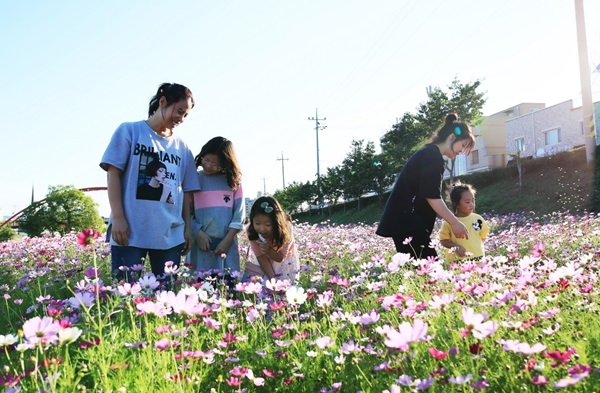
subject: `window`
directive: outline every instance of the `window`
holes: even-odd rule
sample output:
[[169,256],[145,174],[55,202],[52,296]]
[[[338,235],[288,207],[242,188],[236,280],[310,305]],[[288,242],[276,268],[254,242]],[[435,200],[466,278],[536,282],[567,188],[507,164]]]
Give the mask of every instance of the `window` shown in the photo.
[[545,145],[547,146],[556,144],[560,142],[560,138],[559,129],[555,129],[545,132]]
[[521,151],[521,152],[525,150],[525,142],[524,138],[519,138],[515,140],[515,144],[517,151]]
[[479,154],[478,150],[473,150],[471,153],[471,165],[475,165],[479,164]]

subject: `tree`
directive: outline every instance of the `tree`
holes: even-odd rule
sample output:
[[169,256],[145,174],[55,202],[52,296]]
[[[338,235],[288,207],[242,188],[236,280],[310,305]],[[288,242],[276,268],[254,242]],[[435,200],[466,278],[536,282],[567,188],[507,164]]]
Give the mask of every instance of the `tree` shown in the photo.
[[[480,124],[483,119],[482,108],[486,101],[485,94],[477,91],[481,84],[479,80],[469,84],[463,84],[455,78],[448,87],[450,95],[437,86],[427,91],[428,100],[420,103],[414,115],[408,112],[403,115],[401,121],[397,124],[380,139],[383,155],[385,159],[395,171],[399,172],[412,154],[426,142],[443,123],[446,114],[453,111],[458,113],[461,121],[474,126]],[[454,170],[454,161],[449,169],[452,177]]]
[[344,180],[343,187],[344,194],[348,197],[358,199],[358,210],[361,210],[361,196],[368,192],[373,191],[375,187],[374,176],[377,169],[374,165],[375,161],[375,149],[374,144],[371,140],[364,145],[364,140],[353,140],[352,143],[351,151],[344,160],[342,164],[342,171]]
[[0,242],[4,242],[10,240],[12,240],[16,235],[16,233],[12,227],[11,228],[8,224],[1,227],[0,228]]
[[97,205],[92,198],[76,188],[72,186],[50,186],[45,200],[41,202],[36,202],[27,208],[18,220],[19,228],[31,237],[40,236],[44,231],[57,232],[63,235],[71,231],[80,231],[87,228],[94,228],[104,232],[104,222],[97,209]]
[[323,195],[325,199],[329,201],[328,208],[329,213],[331,216],[331,209],[334,204],[335,206],[343,194],[343,185],[342,170],[340,166],[337,166],[332,168],[327,168],[327,174],[321,177],[321,186]]
[[427,138],[427,131],[423,129],[422,125],[418,123],[413,114],[406,112],[398,123],[393,125],[391,130],[381,137],[380,142],[383,157],[382,162],[386,162],[392,172],[397,173],[401,171],[404,165],[410,157],[424,142]]
[[317,197],[316,194],[316,189],[313,183],[307,181],[306,183],[293,182],[287,186],[284,190],[279,190],[275,192],[273,196],[277,199],[286,211],[291,214],[300,209],[303,204],[306,203],[310,206]]
[[383,154],[375,155],[375,160],[373,163],[373,191],[378,194],[378,199],[380,203],[385,202],[383,197],[388,188],[393,184],[395,176],[388,161],[384,158]]

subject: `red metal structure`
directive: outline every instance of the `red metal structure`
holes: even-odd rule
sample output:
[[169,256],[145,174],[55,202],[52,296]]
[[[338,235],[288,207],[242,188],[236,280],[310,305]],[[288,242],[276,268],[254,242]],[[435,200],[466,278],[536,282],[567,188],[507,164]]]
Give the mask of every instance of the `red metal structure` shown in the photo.
[[[29,206],[25,208],[16,213],[5,221],[1,223],[0,222],[0,227],[7,225],[12,222],[16,221],[16,220]],[[92,187],[80,188],[79,190],[84,192],[97,191],[106,191],[108,187],[104,186],[106,187]],[[45,198],[38,201],[36,202],[39,203],[43,203],[45,202]]]

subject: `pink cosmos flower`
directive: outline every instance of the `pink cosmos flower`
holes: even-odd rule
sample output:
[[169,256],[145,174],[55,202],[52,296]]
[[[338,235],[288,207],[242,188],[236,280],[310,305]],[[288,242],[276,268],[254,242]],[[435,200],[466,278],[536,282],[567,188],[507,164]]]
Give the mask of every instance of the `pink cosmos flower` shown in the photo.
[[172,310],[170,307],[166,307],[162,304],[154,303],[150,301],[140,303],[136,304],[137,310],[143,314],[147,314],[154,315],[158,317],[163,317],[167,315],[171,314]]
[[180,343],[177,341],[173,341],[166,338],[161,339],[155,343],[155,348],[162,351],[163,350],[173,347],[173,348],[178,347]]
[[534,257],[542,257],[545,250],[546,246],[543,242],[539,241],[539,242],[535,244],[532,250],[531,255]]
[[61,328],[59,323],[51,318],[46,316],[42,318],[38,317],[32,318],[25,322],[22,329],[25,339],[31,344],[52,344],[58,341],[57,333]]
[[199,314],[197,313],[202,313],[205,308],[204,304],[199,303],[197,295],[187,295],[182,290],[176,294],[174,298],[170,298],[170,305],[175,313],[179,315],[186,315],[191,316]]
[[498,323],[491,321],[483,322],[488,317],[484,314],[476,314],[473,309],[469,308],[463,307],[462,312],[462,317],[464,322],[467,326],[466,334],[472,333],[475,338],[482,339],[496,332],[498,328]]
[[433,384],[434,380],[433,376],[426,379],[420,380],[422,379],[417,379],[413,380],[410,376],[406,375],[402,375],[395,381],[404,386],[417,388],[415,390],[428,390]]
[[537,343],[532,346],[524,342],[520,342],[516,340],[498,340],[497,342],[502,345],[504,350],[510,351],[523,354],[528,355],[541,352],[545,350],[546,346],[540,343]]
[[393,384],[395,385],[391,385],[390,390],[385,390],[381,393],[400,393],[401,391],[401,390],[400,386]]
[[360,319],[360,323],[363,325],[368,325],[376,323],[379,321],[380,317],[379,313],[378,313],[374,310],[367,314],[363,314]]
[[327,336],[325,336],[315,340],[315,344],[316,344],[318,348],[322,349],[322,350],[329,347],[333,347],[335,343],[331,340],[331,337]]
[[454,295],[450,294],[443,294],[442,296],[434,295],[430,301],[429,300],[429,304],[430,308],[435,309],[443,309],[446,305],[450,304],[454,301],[455,297]]
[[325,292],[318,294],[317,295],[316,303],[319,308],[322,308],[331,306],[333,299],[333,292],[329,290],[325,291]]
[[570,375],[560,380],[552,385],[556,388],[563,388],[574,385],[580,381],[588,376],[588,374],[573,374],[575,375]]
[[355,352],[360,352],[361,350],[360,346],[356,345],[353,340],[351,340],[347,343],[343,343],[341,349],[340,349],[343,354],[349,354]]
[[179,272],[179,267],[172,261],[167,261],[166,263],[165,261],[165,266],[164,270],[165,274],[172,275],[178,274]]
[[117,287],[117,289],[120,295],[124,297],[131,296],[135,296],[139,294],[140,294],[142,288],[141,287],[138,283],[133,284],[129,283],[123,283]]
[[446,358],[448,354],[448,352],[445,352],[432,347],[430,347],[428,351],[434,358],[440,360]]
[[246,375],[248,371],[248,368],[246,368],[237,366],[230,370],[230,374],[237,377],[241,377]]
[[413,342],[425,340],[428,327],[428,324],[423,322],[424,321],[418,319],[414,321],[414,325],[412,325],[408,322],[404,322],[399,326],[399,330],[397,332],[395,329],[391,328],[385,333],[387,337],[384,342],[386,346],[404,351],[408,351],[408,345]]
[[236,291],[238,292],[242,292],[246,294],[259,294],[262,292],[263,288],[262,284],[259,282],[245,282],[243,283],[241,282],[236,284]]
[[261,377],[256,377],[254,376],[254,372],[250,369],[248,369],[245,376],[252,381],[255,386],[264,386],[265,382],[265,379]]
[[216,329],[214,330],[218,330],[221,328],[222,324],[222,322],[220,322],[212,318],[207,317],[209,318],[204,318],[205,325],[209,328]]
[[448,382],[455,384],[464,384],[468,382],[468,381],[472,379],[472,374],[468,374],[464,376],[460,375],[456,377],[450,377],[448,380]]
[[243,381],[236,377],[230,377],[230,378],[226,380],[226,382],[229,386],[233,386],[237,387],[241,386],[242,382]]
[[252,309],[249,309],[246,316],[246,320],[251,324],[255,322],[260,316],[261,315],[260,311],[255,308],[250,308]]
[[154,275],[155,274],[150,273],[146,273],[143,277],[138,280],[138,283],[144,292],[151,292],[155,290],[160,284],[159,282]]
[[545,376],[541,375],[537,375],[532,378],[532,383],[535,385],[545,385],[548,383],[548,379]]

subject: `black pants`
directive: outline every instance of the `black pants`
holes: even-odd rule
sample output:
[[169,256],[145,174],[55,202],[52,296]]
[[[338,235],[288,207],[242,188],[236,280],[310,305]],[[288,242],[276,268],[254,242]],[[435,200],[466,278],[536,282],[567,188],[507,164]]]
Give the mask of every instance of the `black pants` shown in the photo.
[[[429,257],[437,257],[438,255],[435,249],[429,247],[431,240],[430,233],[426,231],[419,231],[415,232],[409,232],[396,236],[392,237],[397,251],[399,253],[405,253],[409,254],[416,259],[426,259]],[[406,242],[408,238],[412,238],[410,242]]]

